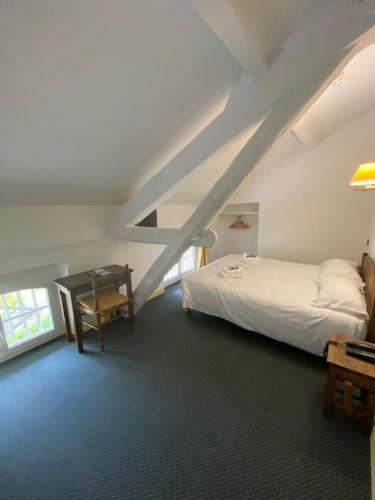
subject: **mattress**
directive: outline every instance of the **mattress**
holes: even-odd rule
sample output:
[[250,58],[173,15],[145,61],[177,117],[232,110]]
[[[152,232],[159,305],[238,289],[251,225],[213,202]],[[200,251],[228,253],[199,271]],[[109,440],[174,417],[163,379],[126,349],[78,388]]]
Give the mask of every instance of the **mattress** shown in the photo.
[[225,319],[247,330],[259,333],[317,355],[323,356],[324,347],[333,331],[353,338],[364,339],[366,335],[366,322],[349,314],[312,306],[311,302],[316,298],[317,290],[316,280],[319,276],[319,266],[268,259],[261,259],[259,264],[248,264],[243,279],[220,277],[219,272],[223,265],[240,263],[240,255],[228,255],[183,278],[181,284],[183,299],[183,307],[198,311]]

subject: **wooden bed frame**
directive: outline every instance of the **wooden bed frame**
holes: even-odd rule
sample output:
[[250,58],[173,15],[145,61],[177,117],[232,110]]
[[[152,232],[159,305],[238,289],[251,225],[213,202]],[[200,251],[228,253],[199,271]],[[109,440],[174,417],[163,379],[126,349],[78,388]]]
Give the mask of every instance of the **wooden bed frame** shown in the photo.
[[366,340],[370,342],[375,342],[375,261],[366,253],[364,253],[362,259],[360,271],[362,278],[365,283],[364,291],[367,309],[369,317],[367,335]]

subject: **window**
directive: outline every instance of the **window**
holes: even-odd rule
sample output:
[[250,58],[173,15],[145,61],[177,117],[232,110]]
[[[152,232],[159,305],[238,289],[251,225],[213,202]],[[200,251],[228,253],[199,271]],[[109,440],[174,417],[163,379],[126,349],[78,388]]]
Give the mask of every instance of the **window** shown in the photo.
[[32,289],[16,291],[0,295],[0,315],[2,322],[6,340],[8,347],[11,348],[45,333],[52,331],[54,327],[47,288]]
[[190,247],[183,255],[178,263],[172,267],[168,273],[165,276],[163,280],[163,284],[170,284],[174,282],[179,280],[185,273],[193,271],[196,269],[196,247]]

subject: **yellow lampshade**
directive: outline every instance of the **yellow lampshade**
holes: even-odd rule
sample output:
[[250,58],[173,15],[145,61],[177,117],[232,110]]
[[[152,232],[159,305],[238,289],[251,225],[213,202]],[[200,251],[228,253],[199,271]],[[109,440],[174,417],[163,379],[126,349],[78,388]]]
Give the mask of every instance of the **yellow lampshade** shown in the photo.
[[354,190],[370,190],[375,189],[375,161],[370,163],[361,164],[357,169],[350,183]]

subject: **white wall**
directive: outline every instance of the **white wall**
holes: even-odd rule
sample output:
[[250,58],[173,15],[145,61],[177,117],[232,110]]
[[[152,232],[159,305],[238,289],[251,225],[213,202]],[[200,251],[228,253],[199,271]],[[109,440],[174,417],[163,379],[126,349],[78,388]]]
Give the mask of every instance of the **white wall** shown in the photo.
[[58,262],[68,261],[69,271],[73,273],[85,269],[108,263],[111,241],[107,239],[104,231],[106,222],[111,212],[111,207],[2,207],[0,213],[0,276],[6,274]]
[[158,215],[158,226],[165,227],[181,227],[188,219],[192,214],[197,207],[197,205],[193,204],[166,204],[159,207],[157,211]]
[[244,203],[255,200],[260,202],[259,229],[259,254],[268,257],[308,263],[318,263],[325,259],[336,256],[360,261],[361,255],[366,249],[372,209],[375,203],[373,193],[354,192],[350,190],[349,181],[359,163],[372,160],[375,156],[375,143],[373,134],[375,118],[375,109],[330,137],[315,149],[290,156],[275,164],[262,168],[242,185],[231,199],[231,203]]
[[[370,228],[369,242],[369,246],[368,251],[369,255],[375,260],[375,206],[374,207],[372,217]],[[374,199],[374,205],[375,205],[375,193],[373,193],[372,196]]]

